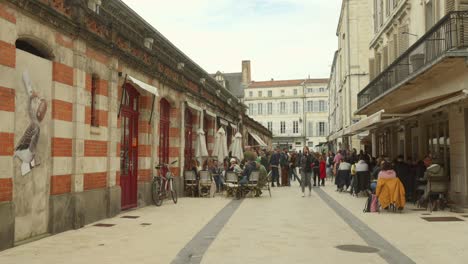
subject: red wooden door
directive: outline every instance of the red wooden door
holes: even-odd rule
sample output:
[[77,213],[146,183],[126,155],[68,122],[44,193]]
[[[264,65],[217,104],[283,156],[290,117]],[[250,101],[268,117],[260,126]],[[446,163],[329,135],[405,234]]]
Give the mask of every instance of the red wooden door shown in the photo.
[[190,170],[191,164],[191,162],[193,158],[193,128],[193,116],[190,110],[186,109],[185,116],[185,151],[184,155],[185,163],[185,168],[186,170]]
[[[160,139],[159,144],[160,148],[159,153],[159,163],[164,163],[168,164],[169,162],[169,139],[170,117],[170,105],[168,101],[164,99],[161,99],[160,104]],[[163,169],[161,172],[163,176],[164,175],[166,174],[167,170]]]
[[134,88],[127,85],[122,102],[121,115],[121,138],[120,161],[121,206],[122,210],[132,208],[137,206],[137,179],[138,157],[138,94]]

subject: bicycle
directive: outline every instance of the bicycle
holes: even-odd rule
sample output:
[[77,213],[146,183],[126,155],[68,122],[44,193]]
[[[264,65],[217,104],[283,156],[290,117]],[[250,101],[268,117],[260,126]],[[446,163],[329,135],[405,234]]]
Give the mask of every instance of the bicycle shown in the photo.
[[[178,199],[176,190],[173,187],[173,176],[171,171],[170,171],[168,166],[169,164],[161,163],[154,168],[160,171],[164,168],[166,168],[167,172],[165,176],[153,176],[152,185],[152,197],[153,201],[156,206],[161,206],[164,199],[166,199],[169,191],[170,191],[173,202],[176,204]],[[176,160],[169,165],[175,164],[178,161]]]

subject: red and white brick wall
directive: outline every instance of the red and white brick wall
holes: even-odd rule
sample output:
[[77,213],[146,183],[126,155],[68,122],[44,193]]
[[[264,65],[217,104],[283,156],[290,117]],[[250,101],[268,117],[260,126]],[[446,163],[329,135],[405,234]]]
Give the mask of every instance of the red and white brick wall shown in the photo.
[[[113,100],[108,97],[111,90],[111,85],[116,88],[116,83],[111,81],[113,74],[108,66],[111,60],[107,55],[90,47],[84,45],[79,48],[82,56],[84,55],[86,59],[86,66],[80,65],[83,70],[77,70],[80,77],[78,84],[77,104],[81,111],[77,113],[80,117],[80,122],[77,122],[78,130],[84,131],[82,138],[77,139],[77,143],[80,147],[80,150],[76,152],[77,158],[76,165],[81,165],[76,172],[76,178],[82,177],[82,190],[85,191],[104,188],[114,186],[116,181],[115,158],[116,143],[112,144],[111,134],[116,130],[117,124],[115,118],[113,127],[109,127],[110,121],[109,111],[112,105],[117,103],[116,97]],[[92,76],[97,75],[96,105],[97,126],[91,126],[91,96]],[[110,170],[113,164],[114,170]],[[110,151],[114,151],[114,156]]]
[[[0,119],[2,123],[0,127],[0,203],[5,202],[12,201],[13,197],[13,179],[14,169],[13,165],[14,141],[15,107],[16,103],[15,98],[14,80],[10,78],[0,78]],[[14,76],[16,64],[16,50],[15,46],[16,34],[16,12],[5,3],[0,3],[0,72],[6,76]]]

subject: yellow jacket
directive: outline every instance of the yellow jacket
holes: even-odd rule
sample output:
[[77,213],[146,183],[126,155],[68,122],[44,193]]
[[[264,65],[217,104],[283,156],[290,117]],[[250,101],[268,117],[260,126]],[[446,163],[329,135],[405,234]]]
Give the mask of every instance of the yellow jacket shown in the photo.
[[382,208],[388,207],[391,203],[395,203],[397,208],[404,208],[406,202],[405,197],[405,190],[403,185],[398,178],[392,178],[388,179],[382,178],[378,180],[376,190],[376,194],[379,200],[379,202]]

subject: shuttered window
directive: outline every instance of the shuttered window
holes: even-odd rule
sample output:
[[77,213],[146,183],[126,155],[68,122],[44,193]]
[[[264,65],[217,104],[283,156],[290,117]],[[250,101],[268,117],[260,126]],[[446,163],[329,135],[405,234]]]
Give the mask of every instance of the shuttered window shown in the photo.
[[388,44],[387,51],[388,49],[388,64],[390,64],[395,60],[394,49],[394,43],[393,39],[389,39]]
[[381,54],[379,53],[376,54],[375,63],[375,71],[376,77],[379,73],[380,75],[381,69],[382,71],[381,64],[382,66],[381,61],[382,61],[381,58]]
[[313,123],[314,122],[310,121],[308,123],[307,131],[307,135],[308,137],[312,137],[313,135]]
[[373,58],[370,58],[369,61],[369,76],[370,80],[373,80],[375,77],[375,63]]
[[387,62],[389,61],[388,58],[388,46],[385,46],[383,49],[383,67],[385,68],[387,67],[389,63]]
[[399,39],[399,50],[398,54],[400,55],[404,53],[409,47],[409,34],[403,34],[403,32],[409,32],[409,27],[408,25],[404,25],[400,27],[399,28],[399,35],[398,33]]
[[446,14],[452,11],[455,11],[455,0],[445,0],[445,12]]

